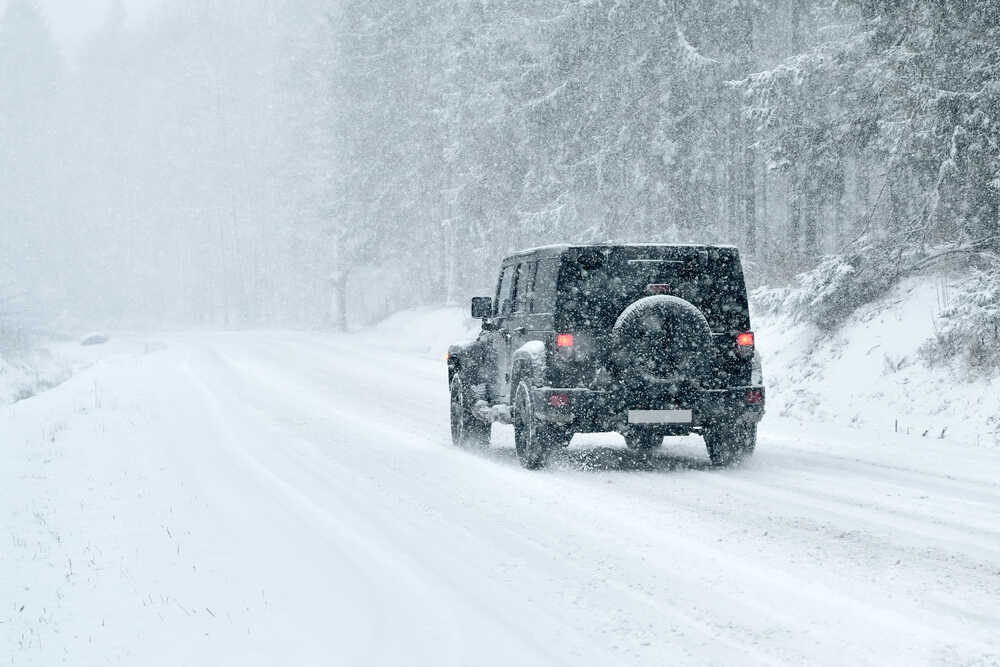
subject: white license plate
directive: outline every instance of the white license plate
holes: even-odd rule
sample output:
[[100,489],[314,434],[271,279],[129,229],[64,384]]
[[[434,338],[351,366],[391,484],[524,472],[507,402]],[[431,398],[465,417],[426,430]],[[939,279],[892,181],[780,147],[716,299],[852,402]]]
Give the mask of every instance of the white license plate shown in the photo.
[[678,424],[691,423],[693,419],[692,409],[673,409],[669,410],[628,410],[628,422],[634,424]]

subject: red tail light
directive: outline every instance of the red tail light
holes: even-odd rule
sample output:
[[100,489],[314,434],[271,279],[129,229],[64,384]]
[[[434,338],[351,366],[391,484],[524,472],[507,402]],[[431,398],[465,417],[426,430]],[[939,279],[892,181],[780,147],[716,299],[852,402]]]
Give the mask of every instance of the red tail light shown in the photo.
[[737,346],[742,348],[754,346],[754,336],[753,332],[745,332],[737,335]]
[[549,396],[549,405],[552,407],[565,407],[569,405],[569,396],[566,394],[553,394]]
[[564,348],[573,347],[574,341],[573,334],[566,333],[556,335],[556,346],[560,348]]
[[763,394],[761,390],[757,389],[753,389],[746,392],[745,399],[746,404],[751,405],[756,404],[760,404],[763,400]]

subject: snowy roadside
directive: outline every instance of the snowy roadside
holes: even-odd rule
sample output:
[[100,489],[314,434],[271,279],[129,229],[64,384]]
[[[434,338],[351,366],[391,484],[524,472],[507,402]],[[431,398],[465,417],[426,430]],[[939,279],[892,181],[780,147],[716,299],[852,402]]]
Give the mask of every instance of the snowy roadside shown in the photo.
[[826,329],[797,320],[789,314],[756,313],[753,319],[757,333],[757,344],[762,353],[770,414],[807,423],[821,423],[861,430],[868,434],[914,435],[922,438],[958,441],[968,445],[1000,446],[1000,415],[997,398],[1000,393],[1000,372],[987,376],[961,368],[957,361],[931,366],[920,349],[933,339],[938,326],[942,285],[940,278],[921,276],[902,281],[881,298],[858,309],[844,326]]
[[159,349],[164,344],[130,335],[119,335],[100,345],[82,345],[77,340],[47,340],[32,346],[0,352],[0,406],[11,404],[34,396],[62,384],[75,375],[103,360],[125,354],[142,354]]
[[390,316],[373,327],[357,332],[355,336],[376,341],[380,348],[432,358],[443,358],[450,344],[473,339],[477,336],[480,329],[480,322],[468,316],[468,307],[424,307],[403,311]]
[[[29,347],[0,351],[0,406],[9,405],[35,396],[56,387],[99,362],[125,355],[144,355],[164,349],[167,345],[155,337],[116,332],[106,344],[85,346],[76,340],[47,340]],[[395,314],[375,325],[360,330],[350,335],[355,338],[374,341],[381,349],[423,357],[437,358],[444,353],[451,342],[474,338],[478,331],[479,323],[467,317],[463,309],[446,307],[412,309]]]

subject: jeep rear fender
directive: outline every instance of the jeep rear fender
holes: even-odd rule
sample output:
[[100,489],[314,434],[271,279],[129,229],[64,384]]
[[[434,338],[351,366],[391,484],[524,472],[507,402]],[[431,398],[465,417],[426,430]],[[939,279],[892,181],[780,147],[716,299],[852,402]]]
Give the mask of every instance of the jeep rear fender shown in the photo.
[[544,384],[546,365],[546,352],[544,342],[536,340],[527,342],[517,349],[513,354],[511,360],[511,372],[510,376],[512,393],[516,388],[517,383],[522,379],[528,378],[532,387],[536,387]]

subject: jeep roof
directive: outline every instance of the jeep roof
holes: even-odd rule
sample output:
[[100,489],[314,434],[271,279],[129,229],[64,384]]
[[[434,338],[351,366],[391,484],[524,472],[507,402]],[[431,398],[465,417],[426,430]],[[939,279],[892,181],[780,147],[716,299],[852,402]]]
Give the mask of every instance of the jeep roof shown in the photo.
[[[559,328],[609,329],[623,309],[637,299],[650,294],[650,289],[678,296],[692,303],[703,312],[714,332],[726,332],[750,328],[745,285],[738,251],[734,246],[689,244],[622,244],[600,243],[583,245],[552,245],[522,250],[507,256],[501,264],[509,266],[518,262],[562,258],[562,265],[558,272],[556,301],[552,305],[552,311]],[[533,284],[532,290],[545,287]]]

